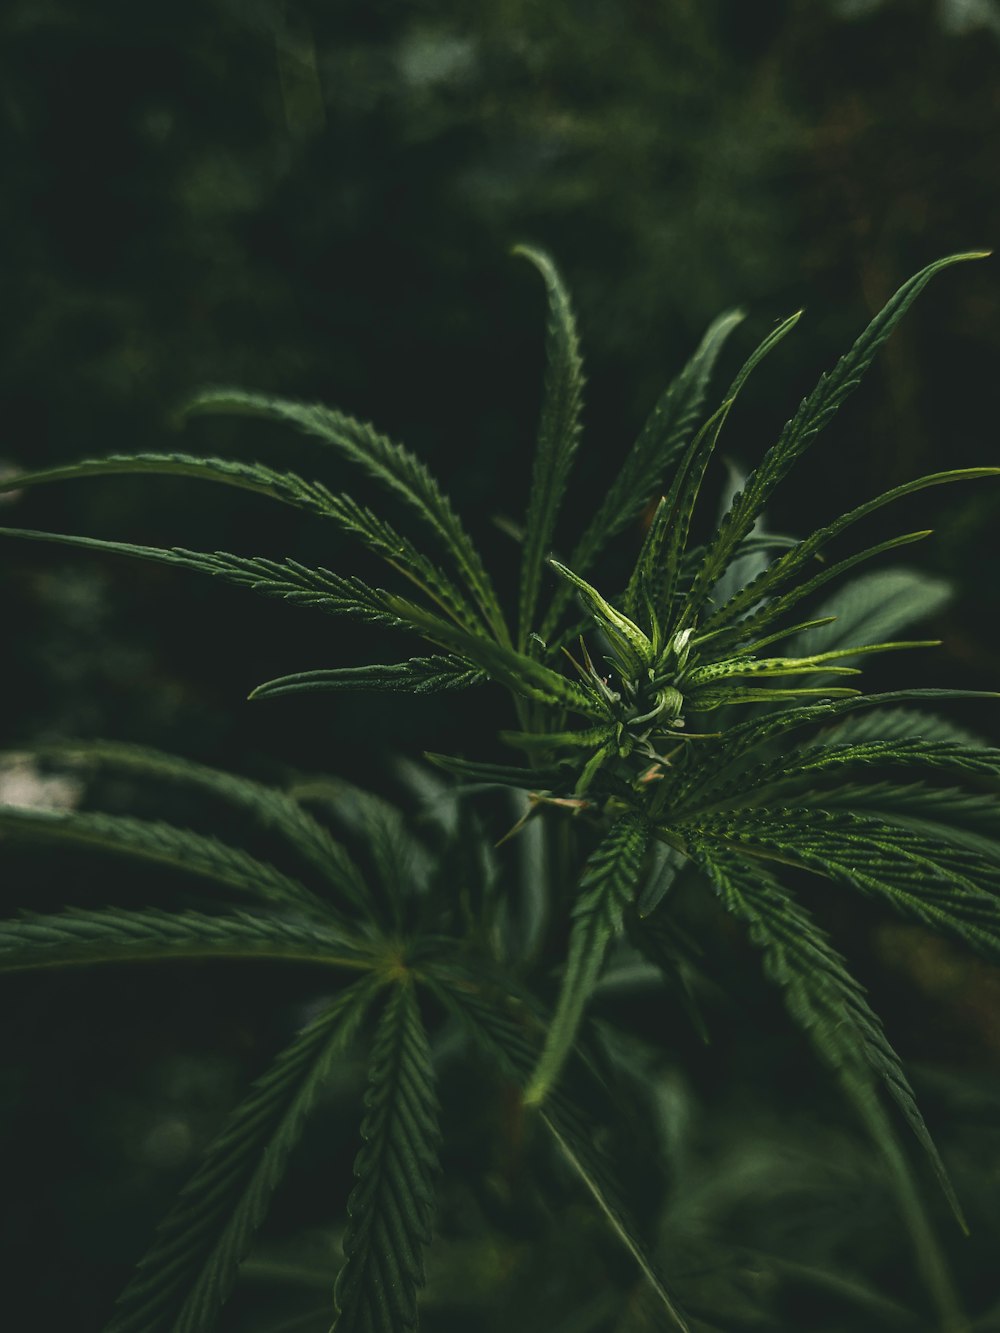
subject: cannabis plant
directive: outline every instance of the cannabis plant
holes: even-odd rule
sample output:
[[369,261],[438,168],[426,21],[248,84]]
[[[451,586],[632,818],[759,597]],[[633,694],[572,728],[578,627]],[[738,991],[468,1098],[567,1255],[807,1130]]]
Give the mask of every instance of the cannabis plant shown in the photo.
[[[587,1012],[611,960],[637,959],[682,990],[689,977],[680,901],[708,895],[733,918],[882,1154],[942,1328],[959,1329],[963,1317],[924,1209],[923,1192],[898,1129],[910,1129],[961,1224],[961,1209],[900,1062],[862,988],[801,898],[810,875],[834,895],[850,889],[985,956],[1000,961],[1000,754],[929,709],[969,691],[903,688],[868,694],[855,685],[865,656],[931,646],[892,636],[937,605],[938,589],[901,570],[868,573],[818,601],[818,594],[860,564],[929,536],[911,531],[844,554],[828,553],[837,538],[885,506],[925,488],[1000,474],[996,466],[934,472],[866,500],[802,538],[768,533],[763,514],[777,487],[850,395],[908,307],[936,274],[974,253],[939,259],[907,282],[796,410],[703,541],[693,520],[720,433],[745,382],[799,321],[787,318],[748,357],[712,412],[704,408],[712,368],[742,315],[723,314],[655,406],[594,514],[565,548],[556,525],[579,443],[583,374],[572,308],[556,268],[542,252],[521,248],[548,290],[547,373],[529,495],[520,525],[516,605],[508,606],[449,499],[416,455],[343,412],[225,388],[196,396],[187,413],[237,413],[293,425],[388,492],[417,521],[413,537],[354,496],[282,468],[186,453],[117,455],[16,476],[3,489],[120,473],[183,475],[255,491],[328,520],[387,564],[386,587],[291,559],[148,546],[14,529],[6,534],[161,562],[425,642],[423,653],[385,664],[339,662],[260,684],[254,700],[321,691],[507,691],[512,708],[505,755],[428,756],[447,776],[415,768],[425,817],[415,825],[390,802],[338,780],[274,788],[141,748],[109,743],[42,747],[46,763],[147,774],[232,803],[272,832],[275,861],[190,828],[117,814],[4,808],[0,828],[8,835],[97,846],[183,871],[197,905],[28,913],[0,927],[0,963],[7,971],[176,958],[279,959],[329,970],[329,997],[233,1114],[165,1220],[107,1327],[107,1333],[191,1333],[212,1328],[324,1080],[352,1043],[367,1043],[370,1067],[335,1299],[338,1333],[414,1329],[432,1223],[440,1141],[436,1067],[458,1040],[477,1050],[486,1070],[519,1088],[518,1122],[550,1135],[632,1256],[661,1309],[652,1326],[703,1327],[712,1302],[685,1313],[663,1255],[631,1216],[580,1080],[612,1087],[627,1043]],[[505,844],[494,849],[481,803],[511,789]],[[615,581],[612,546],[636,538],[630,574]]]

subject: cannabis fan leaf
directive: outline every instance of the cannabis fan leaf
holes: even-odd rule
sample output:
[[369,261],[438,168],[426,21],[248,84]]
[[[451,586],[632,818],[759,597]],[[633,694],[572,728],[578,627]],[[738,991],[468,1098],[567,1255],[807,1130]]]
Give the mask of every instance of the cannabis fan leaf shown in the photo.
[[[938,259],[906,283],[798,407],[755,469],[742,479],[705,544],[693,540],[719,440],[745,384],[800,323],[798,313],[778,325],[746,356],[715,409],[706,406],[710,375],[743,313],[722,314],[657,403],[594,513],[570,533],[563,511],[582,437],[584,369],[569,292],[548,255],[518,247],[545,283],[547,368],[512,606],[507,605],[447,494],[413,452],[343,412],[226,387],[198,394],[183,415],[233,414],[296,427],[320,447],[321,480],[261,464],[179,452],[118,455],[0,479],[0,490],[124,473],[178,475],[251,490],[329,522],[385,564],[385,587],[297,559],[155,547],[9,527],[3,534],[135,557],[205,574],[263,595],[404,634],[410,654],[395,662],[311,664],[255,688],[255,701],[322,692],[506,691],[514,709],[498,755],[427,756],[450,777],[408,769],[422,808],[418,818],[342,779],[300,782],[284,791],[139,747],[106,742],[39,745],[32,761],[97,776],[107,769],[232,804],[285,850],[272,861],[200,830],[115,812],[0,809],[1,833],[164,866],[176,877],[181,902],[69,908],[0,923],[0,971],[211,957],[304,964],[303,977],[329,979],[320,1008],[233,1113],[162,1225],[106,1333],[207,1333],[233,1284],[324,1080],[348,1049],[369,1044],[368,1083],[335,1295],[337,1333],[400,1333],[417,1328],[440,1173],[439,1068],[460,1032],[494,1076],[516,1090],[518,1126],[540,1124],[629,1252],[669,1326],[688,1330],[682,1281],[665,1282],[658,1256],[630,1214],[574,1090],[613,1081],[602,1064],[612,1013],[593,1023],[601,985],[628,956],[648,959],[701,1025],[689,988],[689,960],[710,968],[711,939],[692,940],[683,905],[693,894],[733,919],[882,1155],[940,1320],[957,1328],[962,1316],[896,1121],[907,1125],[959,1220],[961,1207],[890,1037],[827,931],[798,898],[805,877],[818,877],[830,895],[851,891],[1000,963],[1000,753],[934,711],[951,699],[996,694],[902,687],[871,695],[858,684],[869,655],[934,647],[935,639],[898,637],[939,611],[950,590],[911,569],[850,570],[930,536],[906,531],[828,558],[826,549],[864,519],[922,489],[1000,475],[996,465],[935,472],[865,499],[802,537],[768,533],[763,509],[844,404],[910,305],[933,277],[978,252]],[[348,468],[418,521],[412,536],[339,485]],[[658,498],[623,587],[603,558]]]

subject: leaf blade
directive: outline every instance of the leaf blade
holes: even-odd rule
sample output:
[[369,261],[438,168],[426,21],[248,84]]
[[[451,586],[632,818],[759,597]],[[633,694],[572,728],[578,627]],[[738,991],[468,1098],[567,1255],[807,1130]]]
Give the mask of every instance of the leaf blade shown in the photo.
[[635,812],[628,812],[617,820],[590,859],[580,886],[581,892],[575,904],[567,964],[554,1017],[547,1032],[545,1043],[525,1092],[525,1105],[541,1105],[553,1086],[573,1044],[587,999],[598,979],[610,942],[622,929],[624,909],[639,885],[643,859],[651,834],[646,820]]
[[236,1282],[239,1267],[266,1212],[272,1194],[283,1177],[286,1163],[334,1061],[355,1035],[376,988],[367,978],[349,987],[286,1047],[231,1116],[157,1230],[153,1244],[118,1301],[118,1308],[104,1333],[208,1333],[215,1327],[219,1308]]
[[379,1022],[372,1051],[361,1148],[355,1162],[356,1183],[348,1204],[348,1226],[344,1241],[345,1263],[337,1280],[335,1298],[338,1314],[333,1327],[336,1333],[396,1333],[417,1328],[417,1294],[424,1281],[422,1250],[430,1238],[439,1135],[433,1065],[411,983],[395,985]]
[[512,253],[529,261],[544,279],[548,301],[545,384],[526,516],[519,591],[517,646],[523,650],[531,633],[541,585],[542,573],[580,435],[580,417],[584,379],[577,332],[569,297],[561,278],[550,258],[540,250],[520,245]]

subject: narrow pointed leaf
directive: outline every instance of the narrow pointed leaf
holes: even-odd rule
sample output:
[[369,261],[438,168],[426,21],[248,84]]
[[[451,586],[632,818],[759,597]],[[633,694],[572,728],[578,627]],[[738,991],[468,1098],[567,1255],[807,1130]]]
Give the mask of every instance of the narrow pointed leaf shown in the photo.
[[369,953],[329,922],[291,920],[283,916],[233,912],[222,917],[189,911],[77,909],[53,915],[26,914],[11,920],[0,921],[0,971],[9,972],[147,961],[154,962],[196,959],[267,960],[368,971],[374,966]]
[[313,670],[281,677],[257,686],[250,695],[251,699],[271,698],[297,693],[332,691],[363,691],[423,694],[460,690],[481,684],[486,680],[485,673],[454,656],[436,656],[427,658],[412,658],[399,663]]
[[966,1228],[960,1206],[900,1062],[866,996],[824,934],[789,893],[766,872],[704,843],[694,856],[715,887],[726,909],[747,926],[751,941],[762,952],[767,976],[783,990],[790,1015],[805,1030],[821,1059],[831,1067],[891,1169],[903,1209],[939,1311],[953,1314],[955,1299],[945,1265],[919,1199],[919,1190],[877,1098],[880,1085],[891,1096],[923,1149],[959,1223]]
[[985,252],[970,252],[946,257],[932,263],[906,282],[875,317],[846,354],[803,401],[759,466],[749,477],[743,491],[734,501],[707,553],[706,559],[688,597],[687,616],[696,615],[738,544],[749,532],[774,489],[858,385],[878,352],[909,307],[933,276],[952,264],[985,257]]
[[897,568],[865,573],[835,591],[817,610],[817,615],[836,617],[832,624],[803,631],[789,646],[789,651],[801,655],[832,650],[854,644],[872,643],[889,637],[912,624],[926,620],[940,612],[952,599],[952,588],[946,581],[907,569]]
[[[621,1198],[613,1163],[601,1152],[597,1128],[555,1088],[538,1115],[570,1165],[597,1204],[613,1233],[631,1256],[657,1296],[670,1327],[685,1333],[692,1333],[680,1306],[655,1262],[625,1201]],[[442,975],[434,979],[434,989],[483,1053],[520,1087],[526,1083],[537,1058],[538,1047],[531,1032],[518,1023],[496,1003],[486,1003],[473,979],[458,976],[454,982]]]
[[438,1114],[433,1067],[412,984],[395,985],[380,1020],[372,1049],[365,1115],[361,1131],[363,1144],[355,1162],[356,1183],[348,1204],[349,1223],[344,1241],[345,1263],[336,1284],[336,1333],[399,1333],[418,1328],[417,1295],[424,1281],[423,1250],[430,1239],[439,1143]]
[[449,552],[488,623],[502,640],[507,638],[507,632],[492,583],[473,544],[450,503],[424,464],[409,450],[375,431],[371,425],[317,404],[306,404],[235,389],[222,388],[203,392],[190,401],[184,409],[186,416],[208,413],[255,416],[288,423],[331,446],[389,490],[402,498],[434,533]]
[[[663,478],[675,464],[699,422],[711,371],[726,339],[744,317],[742,310],[726,312],[711,324],[694,355],[658,401],[568,561],[569,567],[585,576],[607,543],[633,521],[653,498]],[[550,638],[567,603],[568,591],[562,588],[556,592],[540,633],[544,639]]]
[[231,802],[250,812],[264,826],[273,829],[287,839],[333,887],[357,906],[364,907],[368,892],[360,872],[344,848],[332,838],[329,831],[284,791],[186,759],[142,746],[103,741],[66,744],[43,744],[34,747],[33,753],[53,762],[91,767],[104,767],[138,773],[206,792]]
[[173,867],[266,901],[332,916],[334,911],[301,882],[266,862],[210,836],[161,822],[94,812],[47,811],[14,807],[0,807],[0,831],[17,837],[91,847]]
[[801,316],[799,312],[784,321],[761,342],[744,364],[727,392],[722,405],[696,435],[678,466],[667,494],[647,535],[626,595],[625,608],[631,615],[637,612],[643,599],[658,622],[683,629],[687,623],[683,618],[675,623],[673,603],[681,571],[682,557],[687,547],[691,521],[706,470],[725,422],[739,393],[753,371],[795,326]]
[[592,856],[580,884],[580,894],[574,906],[568,958],[557,1006],[543,1049],[525,1094],[526,1104],[541,1104],[554,1083],[571,1049],[587,1001],[599,977],[610,942],[621,931],[624,910],[637,891],[650,832],[647,822],[631,811],[618,819]]
[[119,1307],[104,1333],[210,1333],[217,1325],[220,1307],[235,1283],[240,1266],[267,1211],[272,1194],[284,1175],[288,1156],[301,1137],[302,1128],[333,1065],[357,1031],[376,988],[366,979],[348,988],[300,1033],[259,1080],[209,1147],[202,1162],[159,1227],[155,1241],[117,1303]]
[[547,254],[521,245],[513,252],[528,260],[544,279],[548,297],[548,318],[546,342],[547,366],[537,443],[525,521],[519,596],[518,647],[526,648],[535,617],[544,563],[553,539],[556,522],[580,435],[580,417],[584,379],[575,322],[569,298],[558,272]]

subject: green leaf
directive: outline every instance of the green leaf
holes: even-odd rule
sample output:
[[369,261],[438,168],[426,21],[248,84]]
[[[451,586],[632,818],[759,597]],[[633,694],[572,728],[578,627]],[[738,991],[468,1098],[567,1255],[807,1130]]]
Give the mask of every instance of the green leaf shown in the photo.
[[103,458],[81,460],[75,463],[33,472],[24,472],[0,479],[0,492],[20,489],[27,486],[64,480],[111,475],[176,475],[217,482],[262,494],[323,515],[336,511],[338,500],[322,483],[306,481],[295,473],[275,470],[262,464],[175,453],[141,453],[132,455],[110,455]]
[[828,777],[841,781],[845,767],[914,767],[992,777],[1000,776],[1000,751],[946,741],[925,741],[918,739],[888,740],[872,739],[837,744],[828,739],[792,751],[753,767],[743,769],[701,789],[698,803],[700,808],[731,801],[741,803],[751,794],[754,802],[795,799],[803,805],[809,799],[825,806],[827,795],[825,791],[809,790],[804,796],[802,788],[811,788]]
[[584,379],[578,339],[570,300],[559,275],[548,255],[527,246],[517,246],[512,253],[526,259],[541,273],[548,294],[548,318],[546,342],[547,366],[535,457],[525,521],[525,536],[520,578],[518,647],[525,649],[533,627],[544,563],[549,553],[557,518],[580,435],[580,417]]
[[255,416],[289,423],[338,450],[346,459],[359,466],[388,490],[402,498],[434,533],[453,558],[486,621],[502,641],[510,640],[492,583],[473,544],[450,503],[423,463],[409,450],[375,431],[372,426],[321,405],[301,403],[240,390],[219,388],[202,392],[189,402],[183,411],[187,416],[206,413]]
[[383,889],[393,927],[397,932],[401,927],[405,900],[426,889],[434,863],[425,845],[416,837],[403,813],[389,801],[343,779],[313,779],[297,784],[293,791],[299,800],[322,803],[340,823],[362,841],[376,871],[377,882]]
[[849,813],[802,806],[794,808],[734,810],[678,822],[680,830],[775,859],[818,870],[888,905],[901,914],[961,942],[994,963],[1000,960],[1000,867],[978,854],[926,837],[911,829],[885,826],[876,820]]
[[855,743],[870,740],[907,740],[944,741],[972,747],[986,744],[980,737],[946,718],[909,708],[878,708],[862,713],[858,713],[836,720],[830,729],[820,734],[816,739],[817,744]]
[[[735,310],[724,313],[710,326],[696,352],[679,375],[662,395],[622,463],[614,480],[573,551],[567,565],[582,575],[586,574],[608,542],[637,517],[656,494],[661,478],[671,470],[695,429],[702,410],[709,379],[717,357],[726,339],[744,317],[743,312]],[[541,635],[544,640],[550,638],[568,601],[568,590],[559,589],[544,620]]]
[[593,587],[570,569],[551,558],[549,563],[559,576],[574,587],[579,594],[591,617],[606,637],[631,676],[637,676],[651,667],[654,660],[652,643],[631,619],[617,610]]
[[580,884],[580,893],[574,906],[568,957],[556,1011],[548,1030],[546,1041],[525,1094],[526,1105],[540,1105],[555,1082],[573,1044],[586,1002],[598,979],[612,939],[621,931],[624,910],[637,891],[651,830],[643,817],[630,811],[617,820],[590,859]]
[[365,691],[427,694],[464,689],[483,683],[487,677],[482,671],[453,656],[436,656],[427,658],[411,658],[404,662],[390,664],[324,669],[297,673],[269,681],[255,688],[250,695],[250,699],[271,698],[297,693],[320,691]]
[[81,813],[0,807],[0,830],[14,836],[48,842],[63,841],[79,846],[88,846],[167,865],[261,899],[316,914],[335,916],[333,909],[300,882],[271,865],[213,837],[163,823],[94,812]]
[[784,321],[761,342],[744,364],[729,388],[722,404],[696,435],[678,466],[665,499],[659,508],[643,544],[625,599],[625,611],[635,615],[643,603],[650,609],[654,625],[684,629],[687,623],[683,617],[677,622],[674,616],[674,596],[679,582],[683,554],[687,548],[691,521],[706,470],[725,422],[739,393],[753,371],[795,326],[801,316],[800,311]]
[[526,791],[546,791],[564,786],[567,781],[567,766],[559,765],[546,768],[529,768],[487,763],[428,752],[423,756],[434,765],[467,781],[491,785],[499,785]]
[[864,574],[836,591],[817,608],[817,617],[835,617],[834,623],[805,630],[788,645],[788,651],[794,655],[803,656],[859,644],[874,643],[892,636],[902,629],[936,615],[952,599],[952,588],[943,580],[905,569],[888,569]]
[[[761,600],[751,591],[768,583],[768,576],[781,564],[780,560],[766,570],[739,593],[715,615],[709,617],[694,642],[700,644],[711,641],[714,652],[731,651],[733,646],[754,639],[762,630],[778,621],[800,602],[853,568],[891,550],[923,540],[931,534],[931,530],[920,530],[899,535],[856,552],[832,564],[825,565],[815,574],[769,600]],[[729,606],[744,597],[754,597],[751,605],[755,608],[740,621],[726,625],[719,622],[730,621]],[[775,579],[768,590],[774,593],[778,584],[788,579]]]
[[[954,470],[926,475],[895,487],[845,513],[829,524],[819,529],[781,556],[761,574],[703,622],[699,637],[717,636],[724,627],[774,594],[776,590],[787,583],[818,554],[822,547],[852,525],[892,502],[933,486],[1000,476],[1000,468],[980,467]],[[889,543],[881,543],[835,566],[838,573],[893,546],[921,539],[930,533],[925,531],[900,536]],[[771,605],[764,607],[763,624],[775,617]],[[790,605],[804,594],[796,592],[788,595]],[[734,632],[743,638],[745,625],[742,621]],[[810,579],[807,590],[811,591],[822,584]],[[821,583],[837,575],[827,571]]]
[[106,1333],[209,1333],[216,1327],[220,1307],[233,1288],[241,1264],[268,1209],[273,1192],[284,1176],[288,1156],[299,1140],[305,1122],[332,1067],[358,1029],[376,987],[366,978],[347,989],[300,1033],[259,1080],[206,1151],[204,1159],[157,1230],[157,1237],[122,1295]]
[[993,692],[926,689],[913,689],[861,695],[771,712],[729,727],[721,738],[705,738],[688,750],[689,762],[684,770],[677,769],[658,785],[657,809],[682,800],[686,803],[719,783],[739,774],[746,757],[761,747],[806,727],[837,723],[842,717],[857,710],[880,709],[891,704],[962,698],[1000,700],[1000,694]]
[[966,1229],[960,1206],[901,1065],[862,989],[826,936],[790,894],[765,871],[704,842],[693,853],[728,911],[747,926],[752,943],[763,952],[766,974],[783,990],[790,1015],[806,1032],[821,1058],[831,1066],[889,1165],[928,1282],[940,1312],[952,1316],[955,1311],[955,1299],[944,1262],[920,1204],[917,1186],[877,1098],[880,1084],[890,1094],[924,1150],[959,1223]]
[[0,920],[0,971],[13,972],[73,966],[90,967],[98,964],[189,959],[256,959],[293,962],[368,971],[373,965],[371,954],[328,922],[295,920],[275,915],[256,915],[241,911],[218,917],[190,911],[101,909],[95,910],[77,909],[53,915],[25,914],[13,920]]
[[[176,454],[111,455],[37,473],[18,474],[18,486],[82,477],[121,474],[151,474],[180,475],[227,484],[260,493],[335,521],[340,528],[359,538],[368,549],[375,552],[411,581],[454,620],[474,633],[480,626],[475,612],[447,576],[392,526],[347,495],[335,495],[319,482],[307,482],[293,472],[279,472],[262,464]],[[0,481],[0,491],[11,486],[9,481]]]
[[433,1208],[433,1183],[438,1167],[438,1112],[430,1053],[411,983],[395,985],[378,1026],[372,1050],[365,1115],[361,1130],[363,1144],[354,1163],[357,1182],[348,1203],[349,1222],[344,1242],[345,1264],[337,1280],[335,1298],[339,1313],[334,1326],[336,1333],[397,1333],[418,1328],[417,1294],[424,1281],[422,1250],[430,1239]]
[[866,785],[854,783],[822,792],[823,807],[829,809],[847,809],[852,813],[890,825],[911,829],[928,839],[952,844],[975,853],[996,865],[1000,864],[1000,802],[996,792],[976,793],[956,788],[929,787],[918,783],[902,786],[892,781]]
[[44,744],[33,746],[33,753],[45,759],[61,764],[107,767],[136,773],[198,789],[232,802],[251,813],[264,827],[271,828],[287,839],[325,878],[332,887],[344,895],[356,906],[364,908],[368,899],[368,891],[360,872],[344,848],[332,838],[328,830],[286,792],[189,760],[142,746],[104,741]]
[[[203,458],[181,454],[114,455],[39,472],[17,474],[17,487],[66,479],[119,474],[149,474],[180,475],[227,484],[275,498],[335,521],[344,530],[359,538],[368,547],[418,586],[451,617],[470,630],[478,629],[476,614],[445,574],[384,520],[346,495],[335,495],[319,482],[307,482],[293,472],[280,472],[259,463],[250,464],[217,458]],[[0,491],[13,488],[11,479],[0,480]]]
[[932,263],[906,282],[869,324],[846,355],[818,383],[786,425],[779,438],[747,481],[744,490],[734,501],[710,546],[686,604],[685,620],[696,615],[741,540],[747,536],[773,490],[857,386],[876,355],[913,301],[935,274],[955,263],[986,257],[985,252],[969,252],[946,257]]
[[360,579],[342,577],[322,568],[311,568],[293,560],[274,560],[263,557],[244,557],[225,552],[199,552],[178,548],[162,548],[26,529],[0,528],[1,535],[129,556],[157,563],[194,570],[252,590],[266,596],[317,608],[329,614],[349,616],[399,629],[412,629],[413,625],[404,616],[389,608],[390,599],[402,612],[411,603],[364,584]]
[[[650,1253],[624,1200],[620,1196],[614,1166],[600,1149],[598,1129],[555,1088],[538,1116],[600,1209],[607,1223],[650,1283],[671,1326],[685,1333],[692,1331]],[[538,1047],[530,1032],[512,1018],[498,1002],[489,1003],[480,995],[481,979],[449,974],[447,969],[437,969],[430,980],[436,993],[488,1058],[510,1079],[523,1088],[537,1060]]]

